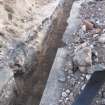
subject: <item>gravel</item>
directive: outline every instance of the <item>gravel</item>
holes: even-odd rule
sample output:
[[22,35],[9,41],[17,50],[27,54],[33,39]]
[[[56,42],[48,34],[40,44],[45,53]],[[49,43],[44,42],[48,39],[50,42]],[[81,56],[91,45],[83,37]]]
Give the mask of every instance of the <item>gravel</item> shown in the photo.
[[[87,30],[87,26],[83,24],[81,24],[79,29],[78,29],[76,33],[73,33],[73,35],[69,37],[74,37],[73,38],[74,41],[72,41],[70,40],[67,44],[67,48],[70,51],[67,59],[65,63],[65,67],[64,71],[66,75],[65,77],[66,79],[64,87],[62,90],[61,96],[59,100],[59,105],[72,105],[72,104],[77,96],[79,95],[86,85],[91,76],[91,73],[98,70],[102,70],[102,68],[105,68],[104,66],[105,64],[105,55],[104,42],[105,22],[105,1],[103,0],[99,1],[91,1],[87,3],[86,2],[81,5],[80,14],[79,18],[83,21],[82,22],[88,19],[90,23],[91,21],[93,24],[88,23],[88,25],[91,25],[91,29],[90,30],[89,26]],[[92,105],[105,105],[105,83],[99,91],[97,95],[94,99],[92,103]],[[90,66],[88,69],[86,63],[83,65],[85,70],[90,71],[88,72],[81,72],[80,64],[85,62],[86,56],[88,59],[88,53],[87,56],[85,51],[83,55],[83,49],[86,47],[88,47],[91,51],[90,56],[91,54],[90,61]],[[82,52],[81,54],[81,58],[79,54],[79,52]],[[73,60],[74,56],[76,60]],[[78,47],[80,49],[77,51]],[[73,52],[71,51],[75,51],[75,53]],[[78,55],[79,57],[76,56]],[[85,55],[84,57],[82,56]],[[93,25],[94,23],[94,27]],[[74,47],[71,47],[72,46]]]

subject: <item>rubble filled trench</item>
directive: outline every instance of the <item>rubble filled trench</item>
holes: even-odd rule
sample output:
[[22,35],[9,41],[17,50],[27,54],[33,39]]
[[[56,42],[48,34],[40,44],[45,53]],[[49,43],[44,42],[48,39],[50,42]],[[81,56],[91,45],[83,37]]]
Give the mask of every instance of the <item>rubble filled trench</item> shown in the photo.
[[[39,20],[40,18],[41,13],[36,13],[34,13],[34,9],[36,9],[36,11],[35,12],[39,9],[38,5],[34,5],[37,7],[35,8],[33,4],[31,9],[30,6],[30,2],[29,4],[27,0],[25,0],[25,4],[23,1],[17,2],[14,0],[7,1],[9,0],[2,1],[2,0],[0,2],[1,7],[0,7],[4,12],[4,8],[1,6],[4,6],[6,11],[5,12],[0,14],[4,20],[0,20],[0,23],[2,27],[0,27],[0,36],[1,42],[0,46],[3,53],[2,60],[4,65],[0,65],[0,66],[3,70],[7,69],[7,72],[12,72],[13,74],[6,84],[4,85],[0,91],[0,105],[38,105],[39,103],[44,90],[49,73],[54,59],[58,48],[64,46],[65,44],[61,41],[62,37],[67,25],[67,20],[72,4],[73,0],[57,0],[57,3],[53,4],[55,5],[54,10],[52,14],[49,13],[50,17],[41,20],[43,21],[39,25],[40,21],[37,21],[37,17]],[[43,3],[38,1],[37,2],[36,4],[44,5],[50,5],[48,9],[52,7],[53,8],[50,4],[51,3],[49,0],[45,0]],[[45,18],[44,17],[47,13],[45,12],[41,18]],[[27,7],[27,3],[29,7],[29,12],[26,7]],[[23,6],[23,13],[21,10],[21,6]],[[33,14],[37,14],[36,17],[35,18]],[[43,12],[43,8],[39,10]],[[28,11],[30,15],[27,14]],[[48,7],[46,6],[44,7],[46,8]],[[13,5],[10,4],[13,3]],[[8,14],[6,12],[7,10]],[[17,23],[14,22],[16,21]]]

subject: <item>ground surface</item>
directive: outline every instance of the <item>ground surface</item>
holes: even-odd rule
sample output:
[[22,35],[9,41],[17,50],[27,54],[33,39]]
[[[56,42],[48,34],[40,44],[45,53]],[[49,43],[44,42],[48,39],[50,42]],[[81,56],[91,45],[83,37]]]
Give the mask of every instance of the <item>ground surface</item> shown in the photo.
[[5,67],[7,65],[5,61],[4,61],[7,57],[4,56],[7,54],[7,49],[9,49],[13,48],[14,45],[12,44],[16,44],[12,41],[15,40],[20,41],[24,43],[30,40],[30,36],[32,41],[32,39],[33,35],[35,40],[36,36],[36,34],[38,26],[42,24],[42,20],[43,21],[51,14],[48,11],[48,9],[52,11],[53,11],[54,4],[50,2],[54,2],[55,1],[44,0],[42,3],[42,0],[0,0],[0,33],[0,56],[1,62],[0,67],[2,67],[4,63]]
[[[59,105],[71,105],[74,101],[77,95],[78,96],[84,88],[87,82],[91,76],[91,72],[93,72],[88,70],[98,64],[102,65],[100,66],[105,65],[105,41],[104,37],[105,27],[105,2],[104,0],[95,2],[97,1],[85,3],[84,2],[81,6],[80,13],[79,17],[81,21],[81,24],[79,28],[76,33],[71,34],[67,43],[67,47],[65,47],[69,50],[69,54],[68,55],[64,66],[65,78],[62,78],[61,82],[64,82],[65,84],[62,90],[61,96],[58,102],[59,102]],[[91,49],[91,53],[89,53],[91,56],[92,64],[90,60],[91,65],[90,68],[88,68],[81,68],[78,66],[79,64],[83,64],[82,67],[83,67],[84,63],[82,62],[87,56],[86,55],[85,57],[83,52],[80,54],[79,50],[80,51],[82,51],[85,47],[89,47],[87,48]],[[98,94],[95,98],[92,104],[93,105],[105,105],[105,86],[104,84],[98,93]],[[87,28],[86,30],[87,24],[86,22],[85,26],[86,26],[84,29],[84,23],[83,25],[84,20],[87,20],[92,22],[95,26],[88,30]],[[74,57],[76,54],[81,56],[79,59],[81,59],[81,61],[79,61],[77,61],[77,67],[76,66],[74,63],[75,63]],[[86,53],[89,51],[87,50],[84,52]],[[100,30],[97,32],[98,28]],[[83,55],[84,56],[83,59],[82,58]],[[88,62],[89,64],[89,59]]]
[[[15,86],[15,84],[12,84],[13,82],[10,81],[11,83],[13,86],[10,86],[10,83],[6,83],[12,78],[12,81],[14,81],[13,76],[14,67],[10,65],[12,64],[13,66],[16,60],[17,59],[23,62],[20,62],[20,65],[23,67],[26,62],[29,61],[28,66],[29,66],[34,63],[33,60],[36,57],[33,57],[30,54],[34,53],[32,54],[35,56],[37,50],[40,50],[41,45],[46,35],[47,28],[49,28],[50,22],[48,21],[52,21],[51,18],[58,4],[58,0],[14,0],[0,0],[0,95],[0,105],[7,105],[8,99],[6,102],[6,99],[10,98],[14,95],[11,95],[12,92],[10,91],[14,91],[14,89],[10,88]],[[39,93],[35,99],[38,100],[36,103],[40,101],[39,97],[41,97],[40,92],[42,95],[42,90],[39,88],[44,84],[41,83],[39,82],[38,86],[34,87],[38,89],[34,90],[39,92]],[[45,29],[44,32],[40,32],[44,29],[43,28]],[[27,50],[24,50],[24,45]],[[47,24],[46,25],[46,20],[49,23]],[[28,81],[28,85],[29,87],[29,83],[32,84],[29,82]],[[25,57],[28,56],[29,58]],[[18,67],[15,68],[18,70],[20,70],[16,68]],[[35,62],[37,62],[36,59]],[[25,69],[28,70],[30,69]],[[23,100],[25,99],[20,99]],[[18,45],[18,49],[17,47]]]
[[[80,14],[78,18],[81,20],[81,23],[77,31],[78,32],[72,33],[74,34],[69,33],[70,36],[68,36],[67,46],[65,47],[69,52],[65,60],[66,60],[65,65],[64,63],[63,68],[65,76],[60,78],[59,81],[64,83],[62,90],[62,92],[59,100],[58,101],[59,105],[71,105],[75,99],[81,92],[84,88],[91,75],[93,68],[99,64],[100,64],[101,68],[105,63],[105,15],[104,17],[105,11],[105,1],[103,0],[104,1],[91,2],[85,3],[81,5]],[[14,41],[20,42],[19,41],[24,43],[28,46],[35,47],[40,39],[40,38],[35,41],[32,40],[39,37],[35,36],[36,32],[37,34],[37,26],[41,23],[45,22],[47,18],[46,16],[50,17],[49,16],[49,11],[53,9],[51,8],[55,5],[52,2],[50,5],[50,2],[56,1],[54,0],[53,1],[47,0],[0,0],[0,11],[1,9],[0,16],[0,67],[6,69],[7,69],[8,65],[8,56],[4,56],[8,54],[10,50],[11,52],[13,48],[14,49],[15,44],[18,44]],[[103,85],[93,102],[92,105],[105,105],[105,85]],[[19,56],[20,60],[24,62],[23,56]],[[43,33],[42,35],[41,39],[43,37]],[[22,51],[22,55],[24,55],[23,53]],[[9,67],[8,70],[10,69]]]
[[26,31],[27,31],[33,27],[35,28],[35,24],[36,26],[40,21],[41,17],[42,13],[41,15],[42,12],[41,7],[42,9],[44,5],[45,6],[49,3],[53,1],[45,0],[42,3],[42,0],[21,0],[23,1],[19,0],[0,0],[0,11],[1,9],[0,15],[1,19],[0,17],[0,32],[6,34],[4,33],[8,33],[8,35],[13,35],[14,37],[18,37],[22,36],[22,33]]
[[[0,75],[0,79],[1,89],[2,87],[2,81],[4,81],[4,80],[3,76],[8,79],[9,78],[13,75],[12,72],[9,72],[10,69],[9,64],[11,58],[11,56],[9,60],[9,58],[11,50],[15,49],[15,45],[17,45],[17,43],[21,43],[27,44],[27,47],[31,45],[31,47],[34,46],[33,47],[38,49],[38,46],[40,46],[40,43],[42,38],[42,36],[40,40],[40,36],[42,35],[37,36],[38,27],[44,23],[44,20],[50,16],[55,8],[54,8],[56,4],[55,0],[49,1],[51,0],[44,0],[42,3],[42,0],[0,0],[0,68],[1,70]],[[51,11],[50,13],[48,12]],[[32,45],[33,43],[34,45]],[[6,81],[7,83],[7,80]]]

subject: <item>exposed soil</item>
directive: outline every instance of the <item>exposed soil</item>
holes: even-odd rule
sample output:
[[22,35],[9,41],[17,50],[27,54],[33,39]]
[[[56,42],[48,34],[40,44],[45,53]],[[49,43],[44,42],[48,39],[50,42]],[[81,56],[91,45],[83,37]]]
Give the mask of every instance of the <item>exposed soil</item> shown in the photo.
[[[63,68],[64,69],[65,77],[61,78],[59,81],[65,83],[64,88],[62,90],[61,96],[59,100],[58,99],[59,105],[72,105],[72,104],[75,100],[75,99],[81,92],[90,78],[92,73],[97,69],[101,67],[105,67],[105,15],[104,17],[105,11],[105,1],[94,1],[92,2],[85,3],[81,5],[80,14],[79,18],[82,20],[79,28],[76,33],[70,34],[69,39],[65,48],[68,49],[69,53],[67,56],[65,64]],[[0,10],[1,8],[0,17],[0,47],[1,52],[4,51],[4,56],[0,57],[2,58],[8,53],[5,53],[10,44],[9,40],[13,45],[15,40],[19,41],[19,43],[22,42],[20,41],[25,42],[27,46],[35,48],[37,47],[37,43],[40,44],[40,39],[39,39],[35,41],[32,40],[39,37],[35,36],[37,32],[37,27],[41,22],[43,26],[43,20],[49,12],[48,8],[49,9],[52,5],[49,3],[55,1],[55,0],[52,1],[48,0],[30,0],[30,2],[27,0],[21,1],[23,0],[1,0],[0,3]],[[33,103],[30,105],[39,104],[40,99],[42,94],[45,87],[46,81],[48,76],[58,47],[61,47],[61,39],[67,25],[66,21],[69,14],[70,8],[68,8],[69,4],[64,3],[64,7],[61,11],[61,7],[58,11],[59,12],[58,16],[53,22],[50,28],[47,33],[49,35],[45,40],[44,46],[41,51],[43,51],[39,55],[38,67],[33,67],[36,68],[36,72],[33,72],[29,78],[29,74],[28,76],[29,80],[26,78],[23,80],[27,80],[23,89],[26,93],[19,96],[17,95],[18,94],[14,95],[19,97],[15,97],[14,102],[9,103],[17,105],[19,104],[23,105]],[[105,105],[105,84],[104,84],[98,93],[93,102],[92,105]],[[19,59],[20,58],[22,58],[21,62],[25,61],[23,55],[24,50],[21,55],[21,50],[20,52],[17,48],[16,50],[16,55],[19,51]],[[6,58],[3,65],[1,66],[9,65],[6,62],[7,58]],[[24,47],[24,46],[23,42],[22,45],[18,44],[22,47]],[[23,48],[28,52],[29,50],[30,49],[27,49]],[[81,57],[79,59],[78,57],[80,53]],[[44,22],[48,20],[47,17],[44,21]],[[47,11],[43,12],[44,8]],[[12,49],[15,45],[14,45],[10,48]],[[32,84],[28,87],[29,83]],[[12,43],[11,39],[12,40],[15,39]],[[55,13],[55,17],[56,15],[58,13]],[[77,60],[74,60],[74,56],[75,58]],[[5,59],[3,58],[2,62]],[[27,90],[32,90],[33,91],[29,91]],[[43,68],[43,72],[42,74],[42,70]]]
[[42,0],[21,0],[23,1],[19,0],[0,0],[0,11],[1,9],[0,15],[1,19],[0,17],[0,32],[6,34],[6,35],[10,35],[16,37],[21,37],[23,33],[29,30],[30,29],[37,27],[37,26],[41,20],[41,15],[43,15],[41,8],[47,7],[45,6],[48,4],[50,5],[51,2],[54,2],[49,0],[44,0],[42,3]]
[[[13,94],[14,92],[13,96],[8,103],[4,100],[10,96],[6,94],[2,97],[1,95],[1,104],[4,105],[38,105],[40,101],[43,91],[45,87],[48,76],[56,54],[57,48],[63,46],[61,39],[67,25],[67,21],[66,21],[69,15],[71,2],[68,3],[69,0],[61,1],[59,2],[60,4],[58,5],[58,1],[54,2],[56,0],[52,1],[45,0],[45,1],[40,0],[36,1],[30,0],[30,2],[27,0],[22,1],[20,0],[14,1],[10,0],[12,1],[1,1],[1,7],[5,13],[5,14],[1,13],[2,18],[1,19],[4,23],[1,22],[1,40],[3,37],[3,41],[6,40],[4,44],[6,45],[5,49],[7,49],[7,53],[9,60],[9,64],[7,59],[3,62],[6,62],[10,69],[11,68],[14,74],[15,84],[16,82],[16,87],[14,87]],[[4,18],[7,17],[7,20]],[[4,56],[6,55],[3,52]],[[1,42],[1,46],[2,48],[2,44]],[[3,92],[5,92],[6,93],[4,89]],[[5,67],[4,64],[3,67]],[[10,90],[5,90],[8,91]]]
[[[39,0],[10,0],[0,0],[0,11],[1,9],[0,16],[0,68],[5,71],[5,69],[9,71],[14,72],[14,76],[15,74],[14,69],[18,71],[20,69],[16,69],[20,66],[14,67],[12,66],[15,64],[15,60],[19,57],[20,64],[25,75],[26,76],[21,76],[21,74],[18,75],[18,78],[15,78],[16,85],[15,83],[13,87],[13,88],[6,86],[8,87],[3,88],[3,91],[0,96],[0,104],[5,105],[11,105],[13,104],[18,105],[22,104],[23,105],[36,104],[36,105],[40,102],[41,96],[43,92],[51,66],[52,63],[57,50],[57,46],[49,47],[55,42],[52,41],[54,41],[58,42],[56,38],[53,40],[51,38],[55,36],[56,32],[58,35],[60,39],[62,36],[62,32],[64,32],[63,27],[67,27],[63,25],[65,24],[66,26],[66,20],[65,18],[64,23],[62,23],[55,24],[55,21],[58,21],[58,17],[55,15],[58,14],[58,12],[62,19],[63,18],[63,14],[62,13],[63,9],[62,7],[56,12],[55,10],[58,2],[54,0],[50,1],[51,0],[43,0],[45,1]],[[38,52],[39,56],[38,56],[36,52],[39,51],[41,49],[41,53]],[[62,25],[62,30],[61,27],[58,29],[58,25]],[[28,66],[23,70],[23,66]],[[27,75],[27,71],[31,71],[31,73],[28,72],[29,74]],[[12,90],[13,92],[14,93],[10,96],[11,92]],[[54,17],[49,17],[52,16],[54,11]],[[47,33],[49,33],[49,39],[47,35]],[[57,30],[56,30],[52,27],[56,27]],[[57,31],[61,29],[60,33]],[[52,55],[48,53],[53,52]],[[50,51],[46,51],[50,48]],[[9,88],[12,88],[10,92]],[[49,46],[49,42],[49,41],[51,42]],[[36,63],[37,61],[37,67],[36,65],[35,61]],[[51,19],[54,18],[55,20]],[[49,23],[52,22],[52,24]],[[43,47],[42,45],[43,42]]]

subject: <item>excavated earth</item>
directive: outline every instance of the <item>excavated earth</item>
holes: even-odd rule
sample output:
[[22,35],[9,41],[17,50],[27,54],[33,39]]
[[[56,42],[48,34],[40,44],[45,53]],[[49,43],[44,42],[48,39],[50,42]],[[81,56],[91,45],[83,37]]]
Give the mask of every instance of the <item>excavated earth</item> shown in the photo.
[[68,19],[70,9],[72,5],[73,0],[70,1],[68,0],[18,0],[0,0],[0,54],[0,105],[38,105],[39,103],[44,90],[49,73],[58,48],[65,45],[64,44],[61,40],[67,25],[67,17]]
[[[105,15],[105,0],[79,0],[75,1],[71,0],[13,0],[0,0],[0,53],[0,105],[38,105],[40,102],[40,105],[72,105],[76,98],[81,92],[85,88],[86,84],[94,71],[101,70],[101,68],[105,68]],[[104,84],[93,101],[91,105],[105,105],[105,84]]]

